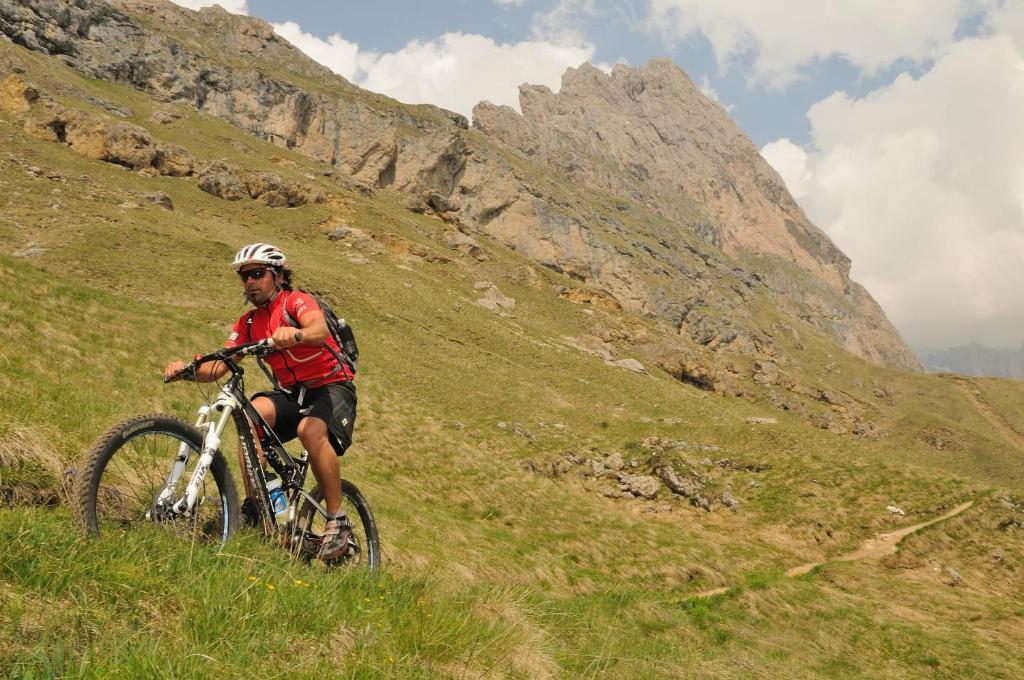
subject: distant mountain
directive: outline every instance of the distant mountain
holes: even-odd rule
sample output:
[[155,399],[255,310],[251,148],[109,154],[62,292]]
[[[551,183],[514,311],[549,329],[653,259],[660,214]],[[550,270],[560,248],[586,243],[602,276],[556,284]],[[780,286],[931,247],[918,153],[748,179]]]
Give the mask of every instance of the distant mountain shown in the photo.
[[980,377],[988,376],[1024,379],[1024,345],[1015,350],[990,348],[974,343],[966,345],[933,352],[924,352],[918,354],[929,373],[950,372]]

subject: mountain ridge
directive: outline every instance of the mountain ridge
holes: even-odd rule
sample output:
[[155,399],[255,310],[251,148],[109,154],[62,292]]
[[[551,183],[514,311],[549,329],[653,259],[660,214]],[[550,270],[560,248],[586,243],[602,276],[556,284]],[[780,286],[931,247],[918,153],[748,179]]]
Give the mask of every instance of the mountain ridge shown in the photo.
[[1017,379],[1024,379],[1024,345],[1016,349],[994,348],[975,343],[966,345],[919,353],[922,362],[928,371],[934,373],[957,373],[978,377],[1001,377]]
[[[734,168],[709,151],[690,155],[716,174],[694,172],[678,196],[647,181],[623,181],[623,167],[640,172],[625,153],[607,173],[606,182],[585,182],[590,194],[562,178],[566,159],[511,158],[490,141],[515,149],[488,107],[482,104],[472,131],[463,117],[429,105],[407,106],[362,90],[297,52],[259,19],[234,15],[215,7],[193,12],[161,0],[82,1],[66,7],[55,0],[37,0],[0,11],[0,34],[31,49],[57,54],[69,65],[94,77],[130,84],[168,102],[185,102],[285,148],[297,150],[333,167],[340,181],[354,181],[365,190],[386,189],[406,197],[410,210],[435,213],[466,234],[498,239],[545,266],[564,273],[632,311],[655,316],[698,345],[764,359],[755,349],[771,333],[752,321],[722,288],[735,285],[715,272],[733,270],[754,288],[762,288],[785,315],[823,330],[847,350],[881,364],[919,370],[920,365],[864,288],[848,279],[849,260],[800,211],[776,175],[720,107],[704,98],[680,69],[661,60],[648,67],[652,90],[660,81],[675,93],[685,83],[686,97],[670,97],[671,104],[690,102],[738,142]],[[590,66],[568,71],[568,96],[605,77]],[[525,86],[527,113],[542,109],[543,89]],[[642,72],[620,67],[610,77],[628,83],[644,82]],[[671,137],[688,146],[685,115]],[[664,157],[675,155],[662,144],[651,157],[671,170]],[[211,31],[223,38],[215,46],[198,38]],[[239,56],[257,65],[255,69],[235,69]],[[655,167],[655,179],[672,175]],[[715,140],[697,138],[711,150]]]

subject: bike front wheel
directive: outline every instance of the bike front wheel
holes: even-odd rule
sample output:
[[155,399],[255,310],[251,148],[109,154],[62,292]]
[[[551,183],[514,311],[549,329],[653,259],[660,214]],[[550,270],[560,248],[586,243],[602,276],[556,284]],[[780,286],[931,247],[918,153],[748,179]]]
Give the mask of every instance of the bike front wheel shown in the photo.
[[193,509],[190,513],[176,511],[173,506],[183,495],[200,457],[203,436],[196,428],[176,418],[161,414],[147,414],[128,419],[108,429],[93,445],[80,467],[74,496],[76,513],[88,532],[93,535],[148,525],[158,525],[187,536],[222,546],[236,529],[239,507],[236,487],[223,455],[217,451],[199,489]]
[[[381,556],[380,544],[377,526],[371,509],[362,494],[355,485],[342,478],[342,509],[348,517],[353,529],[353,548],[348,556],[333,566],[346,566],[363,567],[372,572],[379,567]],[[296,529],[294,535],[299,543],[299,554],[308,559],[315,558],[319,551],[326,526],[326,518],[324,514],[324,496],[319,486],[315,486],[309,495],[316,501],[315,505],[303,496],[296,517]]]

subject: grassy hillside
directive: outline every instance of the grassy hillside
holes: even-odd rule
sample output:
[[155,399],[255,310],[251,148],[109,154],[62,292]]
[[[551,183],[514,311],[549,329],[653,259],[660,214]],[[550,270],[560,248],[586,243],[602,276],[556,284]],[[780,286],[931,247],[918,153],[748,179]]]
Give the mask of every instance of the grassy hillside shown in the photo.
[[[0,668],[13,677],[204,676],[252,672],[365,677],[656,677],[1019,676],[1024,558],[1023,458],[1010,433],[1024,431],[1018,382],[973,380],[977,401],[950,377],[907,374],[870,366],[837,348],[809,326],[775,338],[787,370],[801,386],[841,393],[877,427],[873,436],[834,435],[814,420],[831,412],[824,402],[751,382],[734,357],[742,398],[708,393],[653,368],[643,375],[610,365],[577,345],[596,328],[668,333],[648,319],[560,300],[556,289],[573,283],[487,241],[483,262],[444,247],[442,221],[408,212],[386,192],[372,198],[346,192],[303,156],[258,142],[224,123],[186,111],[170,126],[149,122],[155,105],[140,93],[83,78],[42,58],[18,52],[34,82],[62,103],[103,116],[112,105],[159,140],[179,144],[201,160],[220,159],[314,184],[331,195],[327,203],[285,210],[218,199],[199,190],[193,179],[143,176],[26,135],[16,114],[0,114],[0,483],[7,505],[0,522]],[[244,308],[229,258],[240,245],[255,241],[276,242],[295,263],[300,284],[327,292],[358,332],[362,352],[356,444],[343,460],[343,472],[363,488],[378,515],[387,562],[379,578],[297,565],[250,533],[230,543],[224,552],[180,542],[158,531],[83,539],[60,498],[66,474],[106,425],[138,412],[160,410],[190,418],[204,397],[195,384],[162,385],[159,371],[170,360],[217,347]],[[570,453],[598,459],[617,451],[646,473],[655,454],[642,443],[650,436],[689,443],[672,454],[706,472],[716,496],[710,513],[666,493],[654,501],[605,497],[606,485],[578,473],[540,474]],[[803,578],[786,578],[785,569],[850,551],[875,534],[929,519],[969,498],[977,502],[968,512],[908,538],[897,555],[877,561],[826,564]],[[517,304],[505,317],[477,305],[480,282],[491,281]],[[325,233],[343,223],[372,235],[372,241],[330,241]],[[766,328],[779,318],[756,297],[748,303]],[[173,212],[147,202],[143,195],[158,190],[172,197]],[[739,501],[735,513],[724,508],[718,497],[727,487]],[[752,426],[746,418],[767,416],[779,422]]]

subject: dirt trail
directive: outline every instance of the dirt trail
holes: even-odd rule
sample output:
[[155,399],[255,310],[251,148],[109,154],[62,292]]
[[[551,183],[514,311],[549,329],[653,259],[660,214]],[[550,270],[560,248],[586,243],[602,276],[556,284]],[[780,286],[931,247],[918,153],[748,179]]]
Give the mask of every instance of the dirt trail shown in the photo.
[[[973,506],[973,501],[967,501],[944,514],[925,522],[905,527],[889,533],[880,534],[861,545],[856,551],[834,557],[826,561],[855,561],[867,559],[876,559],[894,553],[902,539],[924,528],[957,515]],[[825,562],[816,562],[793,567],[785,572],[786,576],[799,576],[807,573]]]
[[1015,430],[983,400],[977,387],[968,380],[960,377],[952,378],[953,383],[965,396],[982,417],[989,422],[1004,439],[1018,449],[1024,450],[1024,436]]
[[[831,561],[855,561],[880,558],[895,552],[900,542],[906,537],[926,527],[953,517],[965,511],[973,505],[973,501],[968,501],[957,506],[948,512],[931,520],[902,528],[892,532],[878,535],[866,541],[855,551],[834,557],[824,561],[808,563],[791,568],[785,572],[785,576],[792,577],[803,575],[808,573],[816,567]],[[728,586],[697,593],[695,597],[710,597],[728,592]]]

